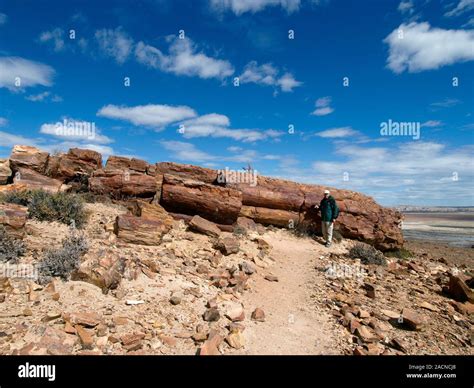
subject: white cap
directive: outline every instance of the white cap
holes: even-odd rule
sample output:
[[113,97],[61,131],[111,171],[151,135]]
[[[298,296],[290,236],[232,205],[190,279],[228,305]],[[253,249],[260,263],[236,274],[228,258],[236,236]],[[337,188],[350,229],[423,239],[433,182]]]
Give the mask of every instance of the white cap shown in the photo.
[[324,194],[330,194],[330,191],[328,190],[324,190]]

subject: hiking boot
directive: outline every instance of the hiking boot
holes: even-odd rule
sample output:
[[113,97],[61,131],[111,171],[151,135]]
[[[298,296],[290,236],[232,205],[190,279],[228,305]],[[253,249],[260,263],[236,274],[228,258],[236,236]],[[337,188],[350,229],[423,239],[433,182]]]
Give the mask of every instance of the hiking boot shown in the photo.
[[329,248],[331,246],[331,242],[328,242],[324,245]]

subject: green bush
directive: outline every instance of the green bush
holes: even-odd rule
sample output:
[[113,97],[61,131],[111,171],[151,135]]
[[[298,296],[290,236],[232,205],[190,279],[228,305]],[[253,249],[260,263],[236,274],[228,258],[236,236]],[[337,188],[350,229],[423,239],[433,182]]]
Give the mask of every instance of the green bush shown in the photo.
[[368,264],[387,265],[386,260],[382,252],[379,251],[372,246],[361,242],[354,245],[349,251],[349,257],[356,259],[360,259],[363,264]]
[[406,260],[414,256],[413,252],[412,252],[405,248],[402,248],[387,252],[386,251],[385,256],[399,259]]
[[83,226],[86,221],[86,214],[84,208],[84,202],[79,195],[67,193],[58,193],[54,194],[41,190],[21,192],[13,192],[2,195],[1,201],[22,205],[28,207],[29,217],[41,221],[57,221],[69,225],[73,224],[79,228]]
[[64,280],[68,280],[72,272],[78,268],[80,263],[81,257],[88,251],[88,244],[84,235],[72,229],[70,235],[63,240],[61,248],[57,249],[51,249],[46,252],[43,259],[39,265],[38,269],[39,273],[39,282],[42,284],[48,283],[52,277],[59,277]]
[[24,255],[26,251],[25,245],[23,241],[16,239],[7,234],[6,230],[3,225],[0,225],[0,263],[10,262],[11,263],[16,263],[20,257]]

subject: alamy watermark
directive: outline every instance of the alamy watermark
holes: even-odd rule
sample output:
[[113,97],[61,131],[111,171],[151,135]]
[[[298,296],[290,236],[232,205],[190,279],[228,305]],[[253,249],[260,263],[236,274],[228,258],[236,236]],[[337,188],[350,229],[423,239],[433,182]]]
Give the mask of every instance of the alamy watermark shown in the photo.
[[6,263],[4,264],[0,264],[0,277],[14,278],[36,280],[39,278],[39,265],[25,264],[14,264]]
[[248,186],[254,187],[258,184],[258,174],[257,170],[251,169],[246,169],[241,171],[237,170],[231,170],[227,167],[223,170],[218,170],[218,174],[217,181],[219,183],[236,183],[234,184],[245,183],[250,185]]
[[95,122],[81,121],[71,120],[65,119],[61,122],[56,122],[55,127],[56,135],[63,137],[76,137],[84,139],[92,140],[96,137],[96,133]]
[[403,122],[393,121],[390,118],[388,121],[380,123],[380,136],[411,136],[415,140],[420,140],[420,134],[421,126],[420,122]]

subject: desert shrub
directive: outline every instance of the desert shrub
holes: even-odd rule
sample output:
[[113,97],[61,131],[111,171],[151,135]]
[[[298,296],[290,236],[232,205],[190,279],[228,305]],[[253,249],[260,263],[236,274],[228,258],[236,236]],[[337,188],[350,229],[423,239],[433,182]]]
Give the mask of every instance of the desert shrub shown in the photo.
[[13,191],[11,192],[3,193],[0,197],[1,202],[10,203],[19,205],[24,206],[28,206],[29,202],[31,198],[31,192],[29,191]]
[[0,263],[10,262],[11,263],[16,263],[20,257],[24,255],[26,251],[25,245],[23,241],[16,239],[7,234],[6,229],[0,224]]
[[414,255],[412,252],[405,248],[402,248],[387,252],[386,251],[385,256],[399,259],[406,260],[414,256]]
[[77,228],[83,226],[86,220],[86,214],[84,208],[84,202],[79,195],[67,193],[51,193],[41,190],[18,192],[13,192],[3,195],[1,199],[5,202],[28,206],[29,217],[41,221],[57,221],[69,225],[73,223]]
[[72,272],[78,268],[80,263],[81,257],[88,251],[88,243],[84,235],[76,230],[72,229],[70,233],[62,242],[62,246],[57,249],[51,249],[47,251],[38,267],[39,275],[39,283],[44,284],[50,281],[52,277],[59,277],[64,280],[68,280]]
[[359,242],[354,245],[349,251],[349,257],[356,259],[356,258],[360,259],[363,264],[369,264],[386,265],[386,260],[382,252],[379,251],[372,246],[364,243]]

